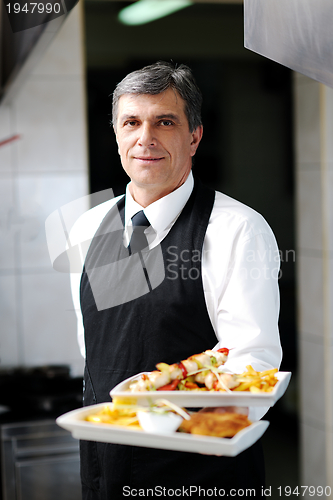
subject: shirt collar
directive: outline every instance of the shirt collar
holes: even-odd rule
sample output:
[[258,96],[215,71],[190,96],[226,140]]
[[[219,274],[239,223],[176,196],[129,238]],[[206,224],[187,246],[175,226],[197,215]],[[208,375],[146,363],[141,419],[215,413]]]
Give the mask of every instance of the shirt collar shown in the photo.
[[174,191],[149,205],[144,210],[132,197],[129,190],[129,183],[126,188],[125,209],[125,226],[131,225],[131,219],[138,211],[143,210],[152,227],[157,234],[165,230],[170,223],[172,223],[182,210],[191,195],[193,189],[194,183],[192,170],[184,183]]

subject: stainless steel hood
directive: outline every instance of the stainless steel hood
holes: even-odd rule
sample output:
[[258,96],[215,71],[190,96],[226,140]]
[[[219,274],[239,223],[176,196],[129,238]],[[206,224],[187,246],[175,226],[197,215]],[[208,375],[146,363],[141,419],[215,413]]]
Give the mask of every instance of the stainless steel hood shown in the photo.
[[306,75],[333,88],[333,0],[244,0],[244,23],[245,47],[268,58]]

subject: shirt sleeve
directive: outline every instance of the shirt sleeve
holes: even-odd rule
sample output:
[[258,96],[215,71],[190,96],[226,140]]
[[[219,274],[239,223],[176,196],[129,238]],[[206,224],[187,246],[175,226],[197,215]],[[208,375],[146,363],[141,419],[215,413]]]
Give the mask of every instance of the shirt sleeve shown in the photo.
[[[208,311],[218,340],[216,348],[227,347],[230,351],[228,360],[224,366],[227,371],[238,373],[245,371],[247,365],[251,365],[257,372],[280,366],[282,355],[278,327],[279,305],[279,298],[278,279],[280,267],[279,251],[273,234],[267,224],[267,231],[254,232],[248,223],[244,223],[238,231],[234,232],[229,242],[221,236],[221,241],[217,241],[218,237],[207,243],[211,250],[204,254],[204,286]],[[254,420],[261,418],[268,408],[251,408],[250,417]],[[223,250],[216,248],[217,243],[224,244]]]
[[281,362],[281,350],[278,327],[279,302],[278,276],[280,267],[277,249],[269,235],[259,234],[248,240],[243,244],[239,244],[228,269],[227,281],[224,292],[219,296],[217,306],[217,336],[221,347],[227,346],[230,350],[229,357],[225,367],[235,372],[243,372],[246,366],[251,364],[255,370],[264,370],[274,367],[279,367]]

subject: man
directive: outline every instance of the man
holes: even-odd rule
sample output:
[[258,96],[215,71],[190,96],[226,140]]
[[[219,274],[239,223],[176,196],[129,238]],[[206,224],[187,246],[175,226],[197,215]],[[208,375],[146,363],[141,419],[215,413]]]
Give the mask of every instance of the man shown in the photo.
[[[84,405],[109,401],[109,392],[117,383],[139,372],[152,370],[157,362],[171,363],[215,346],[231,348],[226,369],[241,373],[250,363],[257,371],[279,366],[282,357],[277,325],[279,309],[277,247],[273,233],[261,216],[246,206],[224,195],[205,188],[191,173],[192,160],[201,141],[203,130],[200,114],[201,94],[188,67],[160,62],[127,75],[118,85],[113,95],[113,124],[122,165],[130,178],[125,197],[119,197],[90,210],[79,219],[71,234],[71,244],[92,239],[86,258],[79,291],[78,277],[72,276],[72,286],[75,307],[83,312],[78,314],[80,346],[86,357]],[[84,500],[107,500],[123,497],[124,487],[142,488],[160,486],[170,488],[197,485],[203,488],[256,488],[258,497],[263,483],[263,464],[259,445],[255,445],[235,458],[218,457],[89,442],[81,442],[81,465]],[[155,279],[150,262],[161,251],[164,277]],[[130,295],[139,275],[144,277],[146,289]],[[127,262],[136,262],[142,272],[122,272]],[[130,283],[119,301],[112,302],[123,282]],[[250,409],[250,418],[260,418],[261,414]]]

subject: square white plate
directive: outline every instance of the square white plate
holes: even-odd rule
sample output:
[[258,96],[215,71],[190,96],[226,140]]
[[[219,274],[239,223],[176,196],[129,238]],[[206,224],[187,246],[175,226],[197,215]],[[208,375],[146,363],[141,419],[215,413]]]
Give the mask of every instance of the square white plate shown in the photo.
[[118,426],[107,424],[96,424],[85,420],[88,415],[99,412],[103,407],[108,406],[112,407],[112,403],[101,403],[72,411],[61,416],[56,421],[58,425],[70,431],[74,438],[88,440],[111,443],[163,449],[169,450],[230,456],[236,456],[256,442],[264,433],[269,425],[269,421],[259,421],[252,424],[239,432],[232,438],[223,438],[204,436],[200,436],[176,432],[168,434],[163,434],[155,432],[149,432]]
[[[158,399],[166,399],[180,406],[186,407],[231,406],[273,406],[276,402],[285,392],[288,386],[292,372],[279,372],[275,374],[279,380],[272,392],[266,393],[256,393],[235,391],[230,393],[224,392],[183,391],[158,391],[136,392],[129,392],[128,390],[130,383],[141,378],[142,373],[125,380],[116,386],[110,393],[111,398],[117,398],[117,402],[123,399],[129,400],[135,404],[139,404],[143,406],[148,406]],[[149,374],[148,371],[143,373]]]

